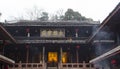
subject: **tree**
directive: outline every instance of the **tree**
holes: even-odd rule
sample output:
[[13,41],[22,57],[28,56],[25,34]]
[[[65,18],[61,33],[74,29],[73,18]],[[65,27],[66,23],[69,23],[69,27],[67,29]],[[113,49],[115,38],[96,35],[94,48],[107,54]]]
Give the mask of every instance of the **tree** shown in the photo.
[[72,10],[73,9],[68,9],[65,13],[64,20],[78,20],[78,21],[82,20],[82,17],[80,13]]
[[36,20],[42,16],[43,14],[43,10],[38,8],[38,7],[35,6],[31,9],[27,9],[27,13],[26,11],[27,15],[26,16],[31,20]]
[[57,13],[52,14],[50,17],[50,21],[60,21],[64,20],[64,14],[63,9],[60,9],[55,12]]
[[41,17],[36,20],[44,21],[48,21],[48,19],[49,17],[47,12],[42,12]]
[[0,21],[1,19],[2,13],[0,11]]
[[64,20],[73,20],[74,18],[74,11],[72,9],[68,9],[65,13]]
[[63,9],[59,9],[56,13],[55,17],[56,15],[58,19],[59,20],[63,20],[64,18],[64,14]]
[[0,17],[2,15],[1,11],[0,13]]
[[78,12],[74,12],[74,20],[82,20],[82,17],[80,13]]
[[78,12],[73,10],[74,9],[68,9],[65,13],[63,21],[64,20],[71,20],[84,21],[94,21],[90,18],[87,18],[83,16]]
[[[21,15],[18,17],[13,18],[16,20],[25,20],[25,19],[29,20],[33,20],[46,21],[50,20],[53,21],[65,21],[69,20],[82,21],[94,21],[90,18],[87,18],[81,15],[78,11],[74,11],[73,9],[66,9],[68,10],[64,13],[62,9],[60,9],[50,17],[49,17],[48,13],[39,8],[35,6],[36,7],[34,7],[31,9],[27,9],[27,12],[23,15]],[[26,13],[26,17],[25,15]]]
[[58,20],[58,15],[53,15],[50,17],[50,21],[58,21],[59,19]]

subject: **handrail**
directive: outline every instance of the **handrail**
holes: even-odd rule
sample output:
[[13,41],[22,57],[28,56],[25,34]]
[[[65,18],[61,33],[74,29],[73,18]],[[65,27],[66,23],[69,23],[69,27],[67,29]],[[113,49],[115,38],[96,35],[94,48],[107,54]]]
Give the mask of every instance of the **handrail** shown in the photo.
[[30,68],[37,69],[46,69],[44,64],[42,63],[16,63],[13,65],[9,65],[9,68],[7,69],[32,69]]
[[80,68],[89,69],[95,69],[93,65],[92,64],[83,62],[84,63],[62,63],[60,67],[62,68],[60,69],[64,69],[75,68],[73,69],[77,68],[76,69]]
[[72,39],[76,40],[80,39],[78,40],[83,39],[87,39],[89,37],[71,37],[73,36],[69,37],[46,37],[34,36],[29,37],[25,36],[14,36],[14,38],[19,39],[30,39],[28,40],[32,39],[30,40],[35,39],[44,39],[48,40],[52,39],[56,40],[55,39],[59,40],[57,39],[61,40],[65,40]]
[[[11,66],[10,65],[8,69],[46,69],[46,63],[15,63],[15,64]],[[71,68],[76,69],[95,69],[93,65],[92,64],[83,62],[84,63],[58,63],[58,69],[67,69]]]

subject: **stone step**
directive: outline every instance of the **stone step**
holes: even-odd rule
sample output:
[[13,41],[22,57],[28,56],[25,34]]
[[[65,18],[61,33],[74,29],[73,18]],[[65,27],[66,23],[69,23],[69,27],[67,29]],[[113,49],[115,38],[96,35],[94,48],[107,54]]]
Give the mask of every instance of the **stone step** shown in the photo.
[[47,67],[47,69],[58,69],[58,67]]

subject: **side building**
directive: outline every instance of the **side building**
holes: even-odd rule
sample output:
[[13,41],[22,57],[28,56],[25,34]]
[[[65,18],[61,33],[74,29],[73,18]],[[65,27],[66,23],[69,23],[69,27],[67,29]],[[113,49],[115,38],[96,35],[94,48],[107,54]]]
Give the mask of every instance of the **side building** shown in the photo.
[[88,42],[93,43],[93,40],[99,40],[103,39],[101,40],[105,39],[103,40],[107,39],[111,40],[111,39],[115,42],[111,43],[104,43],[106,44],[100,43],[94,43],[93,46],[96,46],[96,54],[97,52],[96,58],[95,58],[91,60],[90,59],[90,63],[98,64],[96,65],[100,68],[109,69],[119,69],[120,67],[120,2],[114,9],[106,18],[100,25],[93,35],[88,39]]

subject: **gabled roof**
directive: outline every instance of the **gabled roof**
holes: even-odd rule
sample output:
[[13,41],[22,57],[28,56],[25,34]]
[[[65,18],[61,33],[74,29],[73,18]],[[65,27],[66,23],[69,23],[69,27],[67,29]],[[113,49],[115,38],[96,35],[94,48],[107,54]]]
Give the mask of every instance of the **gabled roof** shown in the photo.
[[87,41],[87,42],[91,42],[92,39],[93,41],[93,39],[100,30],[104,28],[103,27],[107,26],[105,25],[114,26],[118,26],[119,25],[120,27],[120,2],[115,8],[106,18],[100,25],[99,27],[93,35],[91,36],[90,37]]
[[[93,39],[99,31],[105,27],[106,26],[113,26],[114,28],[119,27],[120,27],[120,2],[115,8],[108,16],[102,23],[95,33],[89,38],[87,42],[90,42],[92,39],[93,41]],[[112,49],[109,51],[93,59],[88,62],[93,63],[100,61],[104,59],[115,55],[119,53],[120,53],[120,46],[115,47],[114,49]],[[112,27],[112,29],[113,29],[113,28]]]

